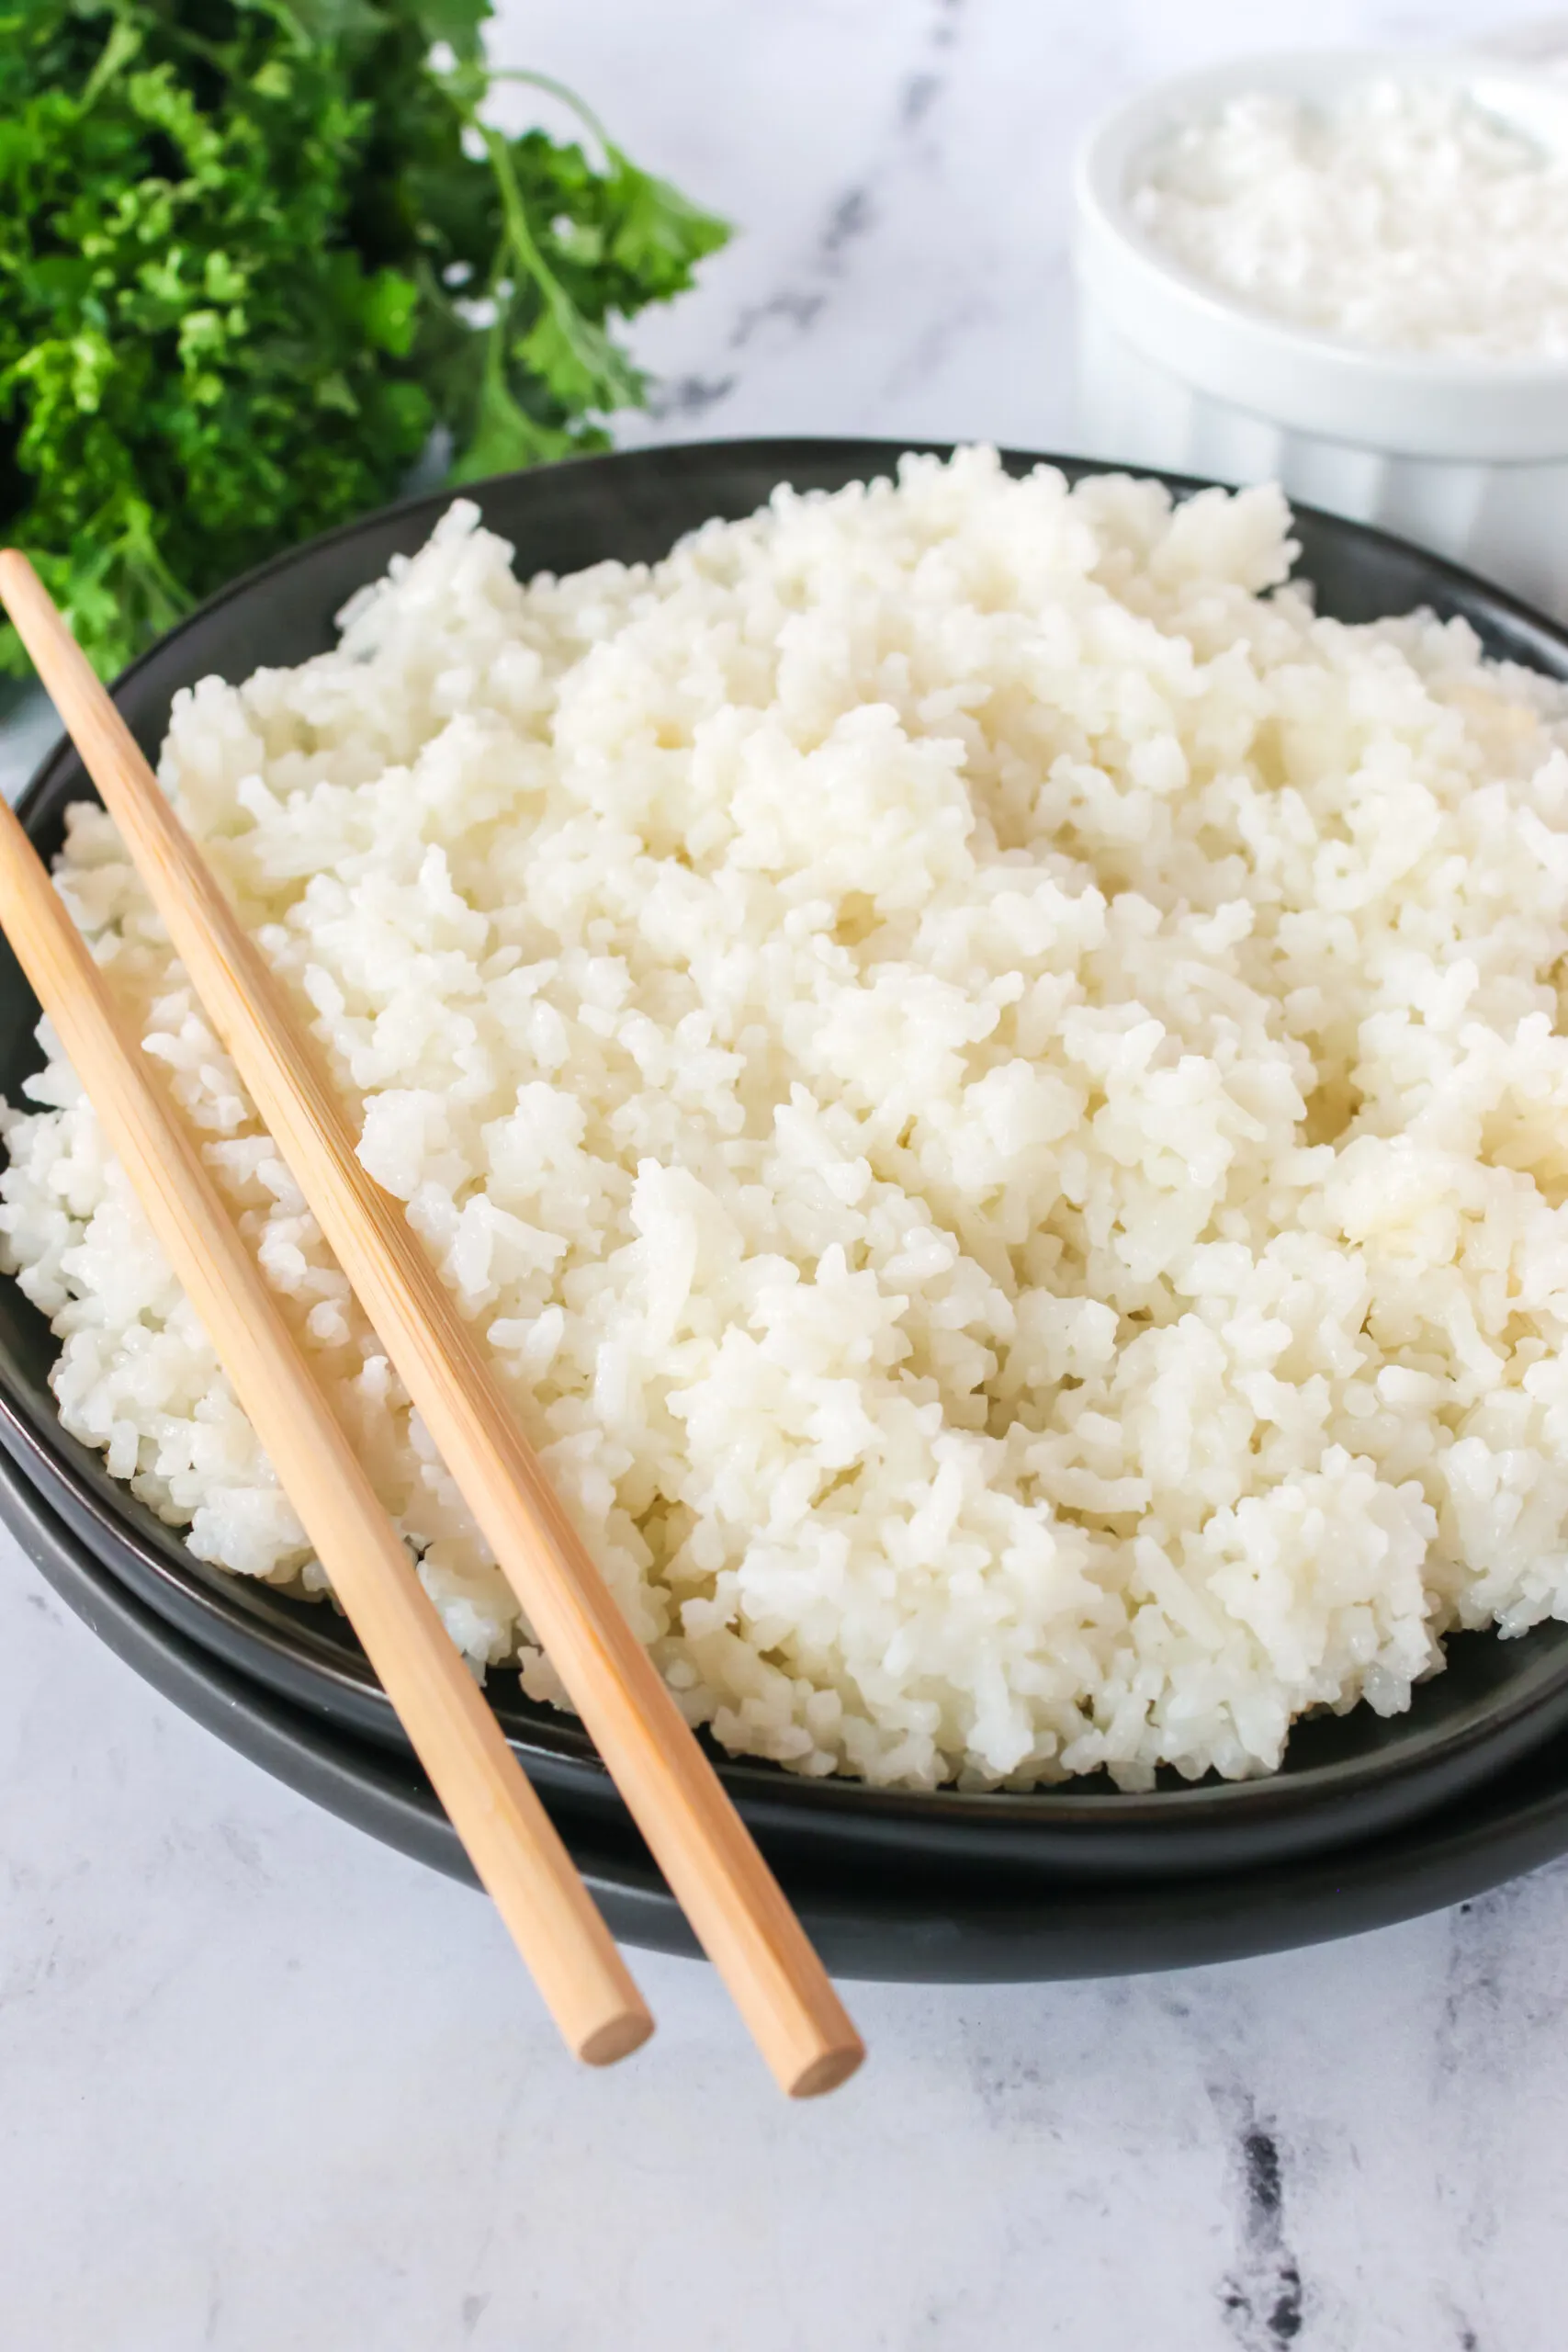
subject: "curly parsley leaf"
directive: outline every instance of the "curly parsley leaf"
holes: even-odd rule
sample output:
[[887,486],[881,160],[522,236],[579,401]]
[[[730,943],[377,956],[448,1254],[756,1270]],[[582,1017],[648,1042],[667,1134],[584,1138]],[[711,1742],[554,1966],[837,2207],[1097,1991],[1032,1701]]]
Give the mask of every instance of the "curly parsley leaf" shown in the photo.
[[[197,599],[257,560],[394,495],[434,426],[450,435],[457,481],[606,446],[604,419],[644,398],[645,383],[616,338],[619,323],[682,291],[728,232],[627,159],[580,107],[601,159],[536,130],[509,139],[483,122],[482,0],[0,0],[0,510],[6,536],[30,552],[100,671],[113,673]],[[0,668],[25,669],[19,645],[0,631]]]

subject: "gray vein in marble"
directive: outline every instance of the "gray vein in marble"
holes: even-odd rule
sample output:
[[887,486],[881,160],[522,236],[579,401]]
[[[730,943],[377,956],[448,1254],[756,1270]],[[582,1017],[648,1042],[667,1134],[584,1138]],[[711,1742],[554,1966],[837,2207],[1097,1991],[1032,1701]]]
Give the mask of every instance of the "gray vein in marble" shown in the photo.
[[1220,2302],[1226,2325],[1242,2352],[1278,2352],[1302,2335],[1303,2313],[1303,2290],[1300,2265],[1286,2238],[1284,2177],[1280,2141],[1270,2120],[1260,2119],[1251,2094],[1225,2088],[1210,2091],[1217,2109],[1231,2115],[1234,2138],[1232,2170],[1237,2191],[1237,2259],[1221,2285]]
[[1503,1963],[1504,1935],[1512,1913],[1517,1909],[1522,1890],[1518,1882],[1461,1904],[1450,1916],[1446,1986],[1435,2053],[1439,2075],[1454,2074],[1477,2037],[1494,2032],[1501,2002],[1499,1973]]
[[[898,88],[891,120],[863,176],[844,188],[832,199],[798,278],[741,311],[728,335],[728,348],[743,353],[767,327],[777,325],[800,336],[815,329],[829,307],[834,288],[847,276],[846,264],[879,224],[884,190],[918,157],[928,169],[935,163],[937,152],[928,129],[944,94],[948,76],[945,64],[927,63],[907,74]],[[936,0],[935,21],[928,29],[924,46],[932,59],[952,49],[965,0]]]
[[[1497,2056],[1533,2025],[1528,1965],[1521,1964],[1521,1948],[1536,1883],[1526,1879],[1500,1887],[1457,1906],[1446,1918],[1446,1962],[1432,2050],[1435,2098],[1440,2104],[1460,2097],[1467,2107],[1466,2127],[1438,2173],[1438,2192],[1455,2245],[1472,2276],[1484,2278],[1504,2228],[1509,2150],[1506,2135],[1499,2147],[1491,2099],[1476,2093],[1495,2065]],[[1480,2327],[1493,2333],[1483,2299],[1482,2310],[1467,2312],[1458,2323],[1458,2344],[1480,2344]]]
[[942,366],[953,345],[988,315],[989,306],[985,297],[977,292],[960,300],[923,328],[884,379],[884,392],[886,397],[897,399],[907,390],[914,390]]
[[648,413],[657,424],[694,422],[724,401],[733,391],[737,379],[733,373],[716,378],[689,374],[658,382],[650,388]]
[[899,94],[898,120],[903,128],[912,130],[925,119],[943,88],[943,76],[929,71],[913,74],[906,80]]
[[872,231],[877,218],[867,188],[853,186],[837,201],[818,244],[818,262],[826,274],[838,275],[849,252]]
[[937,21],[932,38],[933,45],[939,49],[952,48],[956,40],[960,22],[965,11],[967,0],[936,0]]

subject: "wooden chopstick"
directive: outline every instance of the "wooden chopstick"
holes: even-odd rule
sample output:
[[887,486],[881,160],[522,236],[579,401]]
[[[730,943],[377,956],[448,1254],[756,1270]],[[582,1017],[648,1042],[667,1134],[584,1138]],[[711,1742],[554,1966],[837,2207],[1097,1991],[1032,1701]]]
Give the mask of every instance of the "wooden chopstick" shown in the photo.
[[659,1674],[571,1524],[493,1377],[396,1202],[362,1169],[344,1112],[310,1039],[162,792],[138,745],[23,555],[0,551],[0,596],[106,804],[205,1009],[466,1500],[694,1929],[721,1974],[782,2087],[797,2098],[830,2090],[858,2067],[864,2049],[806,1935]]
[[647,2039],[653,2022],[566,1849],[426,1595],[343,1429],[296,1343],[147,1056],[122,1033],[103,978],[17,817],[0,799],[0,920],[167,1258],[201,1321],[482,1882],[496,1903],[565,2040],[581,2059],[603,2064],[625,2055]]

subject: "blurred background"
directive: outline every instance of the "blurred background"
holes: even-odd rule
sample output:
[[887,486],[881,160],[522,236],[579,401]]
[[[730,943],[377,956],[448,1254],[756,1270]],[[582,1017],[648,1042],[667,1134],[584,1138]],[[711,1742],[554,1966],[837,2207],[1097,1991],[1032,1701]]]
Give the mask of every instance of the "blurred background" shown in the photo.
[[[662,380],[652,414],[617,420],[617,442],[793,433],[985,439],[1046,449],[1073,448],[1072,300],[1067,251],[1069,176],[1076,142],[1097,115],[1151,81],[1253,51],[1340,45],[1568,47],[1568,25],[1472,0],[795,0],[773,8],[735,0],[669,0],[656,10],[625,0],[498,0],[490,45],[495,61],[545,69],[583,92],[629,152],[736,224],[732,244],[703,264],[695,290],[640,321],[630,338],[640,360]],[[568,126],[530,91],[498,95],[497,119]]]

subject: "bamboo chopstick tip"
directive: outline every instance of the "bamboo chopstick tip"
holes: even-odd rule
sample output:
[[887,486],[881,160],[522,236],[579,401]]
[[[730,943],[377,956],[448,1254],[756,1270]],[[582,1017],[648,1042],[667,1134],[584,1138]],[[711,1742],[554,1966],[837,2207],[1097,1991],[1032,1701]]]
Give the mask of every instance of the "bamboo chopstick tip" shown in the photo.
[[821,2097],[839,2087],[858,2071],[866,2054],[863,2043],[857,2037],[853,2041],[828,2050],[813,2060],[785,2086],[791,2099],[802,2100]]
[[[25,555],[0,551],[0,592],[168,930],[195,989],[461,1491],[549,1654],[678,1899],[718,1965],[784,2092],[805,2098],[833,2089],[859,2066],[864,2052],[759,1850],[554,1491],[503,1393],[397,1203],[369,1178],[333,1088],[273,975],[222,893]],[[581,1947],[582,1912],[536,1914],[514,1855],[502,1871],[514,1940],[549,1963],[568,2044],[590,2064],[611,2064],[648,2037],[625,1983],[585,1979],[582,1951],[558,1972],[558,1937]],[[266,1420],[302,1374],[270,1352],[265,1372],[235,1285],[260,1280],[242,1249],[231,1281],[206,1284],[208,1313],[257,1374],[251,1417]],[[402,1595],[393,1616],[382,1603],[383,1653],[408,1665],[407,1692],[424,1687],[434,1654],[405,1621],[407,1560],[400,1556],[384,1592]],[[575,1879],[570,1856],[531,1820],[529,1881],[569,1894]],[[208,1240],[184,1262],[206,1283],[213,1251],[241,1248],[219,1202],[201,1220]],[[319,1401],[287,1417],[288,1442],[320,1463]],[[481,1791],[467,1786],[473,1825],[493,1854],[494,1758]],[[354,1532],[378,1559],[390,1532],[372,1492]],[[316,1476],[317,1501],[341,1534],[344,1476]],[[355,1579],[362,1602],[382,1589],[378,1573]],[[148,1168],[151,1195],[163,1202],[163,1163]],[[173,1213],[164,1248],[189,1239]],[[176,1130],[161,1160],[191,1147]],[[117,1041],[110,1057],[120,1084],[125,1048]],[[491,1716],[483,1738],[505,1747]],[[208,1180],[193,1156],[194,1189]],[[502,1896],[476,1856],[480,1879]],[[447,1754],[445,1724],[434,1744]]]
[[630,2055],[649,2040],[655,2030],[651,2014],[640,2005],[627,2007],[596,2028],[576,2045],[576,2055],[584,2064],[597,2068],[611,2065]]

